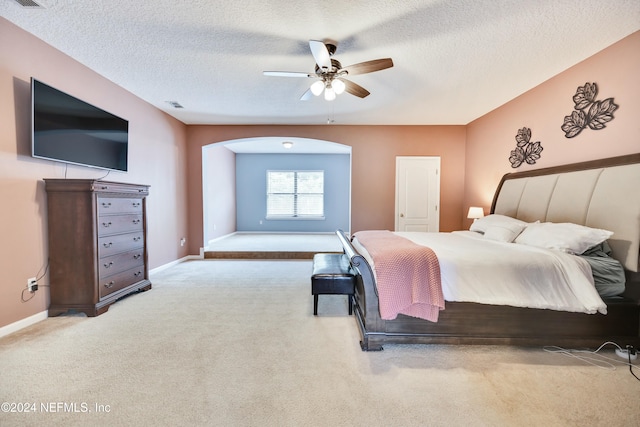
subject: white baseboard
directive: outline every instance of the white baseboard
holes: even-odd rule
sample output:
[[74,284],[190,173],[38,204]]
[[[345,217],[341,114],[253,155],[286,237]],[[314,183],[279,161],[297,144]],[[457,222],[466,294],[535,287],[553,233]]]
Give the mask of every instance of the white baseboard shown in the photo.
[[236,231],[210,240],[208,241],[206,246],[202,248],[200,248],[200,252],[202,256],[204,252],[205,251],[209,250],[211,244],[234,235],[238,234],[240,233]]
[[149,274],[150,276],[154,274],[158,273],[166,269],[186,261],[190,260],[199,259],[203,259],[203,255],[201,254],[200,256],[196,255],[189,255],[182,258],[163,265],[150,270],[149,269]]
[[39,322],[48,318],[48,311],[46,310],[41,312],[20,320],[18,321],[0,328],[0,338],[8,335]]
[[[0,328],[0,338],[4,337],[48,318],[48,311],[46,310],[26,318]],[[190,255],[177,260],[153,269],[149,271],[150,275],[157,273],[187,260],[198,259],[202,259],[202,256]]]

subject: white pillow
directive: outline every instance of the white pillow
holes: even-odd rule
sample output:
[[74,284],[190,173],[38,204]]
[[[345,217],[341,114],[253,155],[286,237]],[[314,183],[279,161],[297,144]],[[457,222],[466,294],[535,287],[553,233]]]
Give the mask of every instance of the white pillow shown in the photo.
[[494,226],[498,226],[507,227],[513,224],[521,225],[526,228],[527,223],[523,221],[514,218],[499,214],[490,214],[490,215],[480,218],[474,221],[468,230],[483,233],[485,233],[489,227]]
[[513,242],[516,238],[527,226],[526,224],[510,223],[505,223],[500,225],[493,225],[488,227],[484,233],[484,238],[492,240],[500,241],[509,243]]
[[525,229],[514,241],[517,243],[550,249],[554,249],[573,254],[581,254],[590,248],[605,241],[613,235],[613,232],[606,230],[593,228],[571,223],[556,223],[546,222],[529,224]]

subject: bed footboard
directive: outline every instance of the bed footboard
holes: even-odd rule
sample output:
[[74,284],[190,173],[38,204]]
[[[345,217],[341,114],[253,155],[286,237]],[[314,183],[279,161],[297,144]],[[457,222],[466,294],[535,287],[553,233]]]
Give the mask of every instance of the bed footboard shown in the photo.
[[343,247],[345,253],[349,259],[352,267],[356,273],[356,284],[353,304],[355,316],[359,329],[361,337],[360,344],[363,351],[375,351],[382,350],[382,345],[385,339],[385,322],[380,318],[377,291],[373,272],[369,264],[364,257],[357,252],[343,231],[339,229],[336,233]]

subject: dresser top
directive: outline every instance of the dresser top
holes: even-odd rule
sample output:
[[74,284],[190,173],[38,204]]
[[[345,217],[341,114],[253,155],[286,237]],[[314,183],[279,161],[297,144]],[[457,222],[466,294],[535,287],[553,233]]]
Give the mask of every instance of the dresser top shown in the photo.
[[94,179],[49,179],[45,178],[45,187],[47,192],[91,192],[106,193],[129,194],[133,194],[145,196],[149,194],[149,185],[145,185],[128,183],[124,183]]

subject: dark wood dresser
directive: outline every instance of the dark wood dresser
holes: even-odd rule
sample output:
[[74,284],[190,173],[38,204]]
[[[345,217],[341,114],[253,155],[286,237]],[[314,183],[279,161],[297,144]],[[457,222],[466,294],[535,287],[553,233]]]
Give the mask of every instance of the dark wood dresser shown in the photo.
[[149,186],[85,179],[44,179],[47,192],[50,290],[49,316],[55,316],[68,311],[84,312],[89,316],[97,316],[107,311],[110,305],[120,298],[134,292],[151,289],[148,273],[146,223],[146,198],[149,193]]

